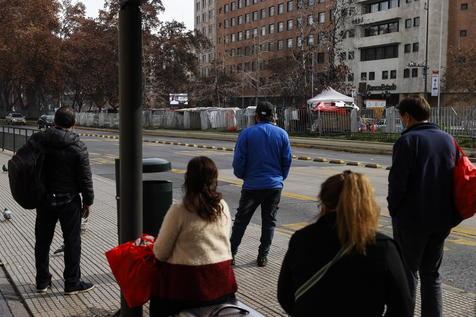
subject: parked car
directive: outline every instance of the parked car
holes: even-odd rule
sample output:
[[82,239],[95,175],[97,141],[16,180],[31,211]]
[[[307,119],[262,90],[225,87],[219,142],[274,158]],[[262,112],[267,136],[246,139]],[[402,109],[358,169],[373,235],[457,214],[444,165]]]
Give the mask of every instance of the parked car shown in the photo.
[[10,113],[5,117],[7,125],[8,124],[26,124],[26,120],[25,116],[20,113],[13,112],[11,113]]
[[45,115],[41,115],[37,122],[38,124],[39,129],[46,128],[50,127],[54,125],[54,115],[52,114],[43,114]]

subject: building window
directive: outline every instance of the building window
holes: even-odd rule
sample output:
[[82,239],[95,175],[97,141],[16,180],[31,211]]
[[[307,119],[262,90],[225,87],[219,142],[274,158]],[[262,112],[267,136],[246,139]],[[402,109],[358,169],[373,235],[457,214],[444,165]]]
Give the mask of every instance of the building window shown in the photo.
[[318,16],[319,20],[319,23],[325,23],[325,12],[320,12]]
[[365,37],[378,35],[390,33],[399,31],[399,25],[398,21],[394,22],[386,23],[375,25],[370,26],[364,29],[364,35]]
[[289,12],[293,11],[294,7],[294,2],[292,1],[288,1],[287,4],[287,11]]
[[233,11],[237,10],[237,7],[236,2],[232,2],[231,5],[231,11]]
[[411,51],[411,44],[405,44],[404,47],[404,53],[410,53]]
[[375,80],[375,72],[369,72],[369,80]]
[[388,71],[382,71],[382,78],[383,80],[388,79]]
[[246,23],[251,23],[252,21],[252,13],[248,13],[247,15],[246,13],[245,19]]
[[418,77],[418,68],[413,68],[412,71],[412,77]]
[[284,48],[284,42],[283,40],[279,40],[278,43],[278,50],[283,50]]
[[460,37],[466,37],[467,35],[467,30],[460,30]]
[[259,20],[259,11],[254,11],[253,14],[253,21],[255,21]]
[[265,36],[266,34],[266,29],[267,27],[266,26],[262,26],[261,29],[261,36]]
[[412,20],[410,19],[406,19],[405,22],[405,28],[411,28],[412,24]]
[[209,20],[211,21],[213,17],[213,12],[214,11],[210,10],[208,16],[209,14]]
[[308,37],[307,41],[307,45],[309,46],[313,46],[314,44],[314,35],[312,34],[311,33]]
[[236,42],[236,33],[233,33],[231,36],[231,40],[232,42]]
[[354,38],[355,34],[355,29],[351,29],[349,30],[348,31],[348,37],[350,38]]
[[251,30],[246,30],[245,35],[245,39],[250,39],[251,37]]
[[278,22],[278,32],[283,32],[284,30],[284,22]]
[[239,16],[238,19],[238,25],[242,25],[244,23],[243,18],[243,16]]
[[362,81],[366,81],[367,79],[367,73],[365,72],[361,72],[361,79]]
[[288,49],[293,47],[293,40],[294,39],[290,38],[288,39],[287,40],[287,47]]
[[418,27],[420,24],[420,17],[415,17],[413,20],[413,25],[414,27]]
[[238,8],[243,8],[244,4],[244,0],[238,0]]
[[353,73],[349,73],[348,76],[347,80],[350,82],[353,82],[354,80],[354,74]]
[[254,38],[258,37],[258,28],[254,28],[253,31],[253,36]]
[[266,16],[267,10],[265,9],[261,9],[261,19],[265,19],[267,15]]
[[298,47],[302,47],[303,41],[302,42],[302,37],[300,36],[298,36],[296,40],[297,46]]
[[291,31],[293,28],[293,20],[288,20],[287,23],[287,31]]
[[461,3],[461,8],[460,6],[461,10],[468,10],[468,3]]
[[243,33],[241,30],[238,34],[238,41],[242,41],[243,39]]
[[319,64],[323,64],[325,60],[325,53],[318,53],[317,56],[317,63]]
[[391,70],[390,74],[390,78],[392,79],[396,79],[397,75],[397,71],[395,70]]
[[274,24],[270,24],[269,27],[269,32],[267,33],[272,34],[275,32],[275,26]]
[[413,52],[418,52],[419,50],[419,43],[417,42],[418,43],[413,43]]
[[314,19],[312,15],[309,15],[307,19],[308,21],[308,25],[313,25],[314,21]]
[[252,5],[251,4],[251,0],[246,0],[245,3],[245,7]]
[[400,0],[383,0],[385,1],[381,1],[374,3],[368,4],[364,4],[363,7],[363,14],[373,13],[381,11],[389,10],[390,9],[399,7],[400,3],[399,5]]
[[373,47],[363,48],[361,50],[361,61],[367,61],[384,59],[397,58],[398,56],[398,44],[392,44],[394,45],[389,45],[377,47]]
[[311,6],[315,5],[316,1],[314,0],[308,0],[309,7],[310,6]]
[[197,2],[196,5],[196,11],[199,11],[200,9],[200,2]]
[[347,55],[346,52],[341,52],[339,55],[339,57],[341,60],[342,61],[346,60]]
[[270,7],[269,8],[269,17],[271,17],[275,15],[275,8],[276,7],[272,6]]
[[234,17],[232,18],[231,19],[231,25],[233,28],[236,24],[236,18]]
[[282,3],[278,5],[278,14],[284,14],[285,5],[286,4]]
[[404,68],[404,72],[403,77],[405,78],[409,78],[410,76],[410,69],[406,68],[405,70]]
[[196,24],[200,24],[200,16],[196,16]]
[[353,60],[354,58],[354,51],[349,51],[348,54],[348,58],[349,60]]

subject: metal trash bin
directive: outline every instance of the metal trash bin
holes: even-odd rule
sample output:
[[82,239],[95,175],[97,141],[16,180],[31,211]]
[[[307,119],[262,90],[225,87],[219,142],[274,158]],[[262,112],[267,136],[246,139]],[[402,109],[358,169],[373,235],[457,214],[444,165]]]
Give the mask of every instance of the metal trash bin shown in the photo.
[[[157,235],[165,215],[172,203],[173,197],[172,181],[162,180],[143,180],[143,233],[146,233],[155,236]],[[169,171],[171,170],[171,163],[166,160],[158,158],[151,158],[149,159],[143,159],[143,173],[157,173]]]
[[[143,180],[143,228],[142,232],[155,236],[157,235],[165,215],[172,203],[173,197],[173,184],[170,180]],[[143,173],[157,173],[169,171],[171,170],[171,163],[166,160],[158,158],[148,158],[143,160]],[[120,192],[119,186],[120,182],[120,159],[115,159],[116,185],[117,215],[118,223],[118,237],[120,230],[119,226],[120,212],[120,196],[119,198]]]

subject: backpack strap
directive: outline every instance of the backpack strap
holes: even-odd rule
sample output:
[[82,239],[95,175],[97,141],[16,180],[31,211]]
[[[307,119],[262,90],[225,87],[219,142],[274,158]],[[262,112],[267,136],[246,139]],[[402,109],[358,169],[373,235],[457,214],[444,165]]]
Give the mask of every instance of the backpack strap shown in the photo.
[[335,256],[332,260],[322,267],[297,289],[294,295],[295,299],[295,302],[317,283],[326,273],[333,264],[334,264],[350,251],[354,246],[351,244],[346,247],[342,246]]

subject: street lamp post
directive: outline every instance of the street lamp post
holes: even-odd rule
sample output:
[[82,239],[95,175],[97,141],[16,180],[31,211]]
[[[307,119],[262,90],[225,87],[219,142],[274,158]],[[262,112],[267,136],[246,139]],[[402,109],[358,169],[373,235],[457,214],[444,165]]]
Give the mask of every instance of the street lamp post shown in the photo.
[[[142,212],[143,208],[142,177],[142,91],[142,20],[140,6],[141,0],[122,0],[120,4],[119,21],[119,84],[120,106],[120,182],[119,235],[120,243],[135,240],[142,231]],[[142,316],[142,307],[130,309],[122,297],[121,304],[120,317],[134,317]]]
[[426,0],[428,1],[425,3],[426,15],[426,37],[425,42],[426,40],[425,49],[425,58],[424,77],[425,85],[424,90],[425,98],[427,98],[427,93],[428,93],[427,89],[428,73],[428,51],[429,31],[429,16],[430,4],[430,0]]

